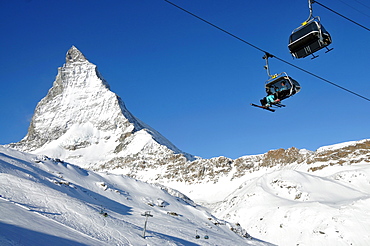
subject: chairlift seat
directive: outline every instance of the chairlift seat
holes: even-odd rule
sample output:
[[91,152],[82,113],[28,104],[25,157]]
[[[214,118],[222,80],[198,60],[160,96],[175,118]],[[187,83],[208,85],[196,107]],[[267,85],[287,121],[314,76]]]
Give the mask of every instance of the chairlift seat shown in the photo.
[[[266,90],[276,95],[276,98],[282,100],[286,99],[289,97],[294,95],[300,91],[301,87],[299,83],[284,72],[273,78],[272,78],[267,81],[265,86]],[[282,91],[282,82],[284,82],[286,89]]]
[[332,40],[330,35],[320,23],[318,19],[314,18],[305,25],[298,28],[294,30],[290,36],[288,48],[289,48],[291,54],[296,58],[303,58],[331,44]]

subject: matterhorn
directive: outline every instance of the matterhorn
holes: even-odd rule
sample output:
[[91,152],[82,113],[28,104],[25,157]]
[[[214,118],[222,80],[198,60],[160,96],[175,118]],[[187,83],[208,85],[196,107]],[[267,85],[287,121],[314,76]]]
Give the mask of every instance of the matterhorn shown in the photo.
[[[105,168],[124,167],[125,163],[136,164],[144,163],[148,165],[152,162],[158,163],[158,159],[169,159],[186,161],[194,158],[190,155],[182,152],[158,132],[138,119],[129,112],[121,98],[111,91],[107,82],[98,71],[96,65],[89,62],[86,57],[73,45],[66,54],[66,63],[58,69],[58,73],[52,87],[44,98],[38,103],[31,121],[27,134],[20,142],[9,145],[19,150],[32,153],[45,155],[80,165],[87,168]],[[130,161],[135,159],[135,163]]]

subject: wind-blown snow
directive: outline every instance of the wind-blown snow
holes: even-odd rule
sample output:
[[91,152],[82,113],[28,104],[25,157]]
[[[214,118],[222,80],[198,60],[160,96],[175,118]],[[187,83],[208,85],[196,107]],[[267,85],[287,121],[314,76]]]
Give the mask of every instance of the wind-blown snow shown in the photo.
[[[97,173],[85,170],[77,166],[43,156],[38,156],[24,153],[0,146],[0,245],[21,245],[32,246],[55,245],[186,245],[271,245],[254,239],[248,239],[240,235],[248,235],[241,227],[218,219],[177,191],[158,185],[149,184],[124,176],[105,173]],[[148,219],[146,237],[143,239],[144,215],[147,210],[154,216]],[[197,240],[196,233],[201,237]]]

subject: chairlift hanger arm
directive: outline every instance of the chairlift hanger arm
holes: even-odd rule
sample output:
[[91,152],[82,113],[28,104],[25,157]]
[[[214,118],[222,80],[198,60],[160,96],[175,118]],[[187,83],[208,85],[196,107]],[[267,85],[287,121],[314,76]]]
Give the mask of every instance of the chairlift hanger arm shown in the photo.
[[302,23],[302,25],[306,25],[312,18],[313,14],[312,3],[316,3],[315,2],[314,0],[308,0],[309,8],[310,13],[309,16],[306,21]]
[[265,59],[266,63],[267,64],[263,67],[266,69],[267,73],[270,78],[273,78],[277,77],[277,74],[271,75],[270,72],[268,60],[268,58],[272,58],[275,57],[271,54],[267,52],[265,52],[265,55],[261,58]]

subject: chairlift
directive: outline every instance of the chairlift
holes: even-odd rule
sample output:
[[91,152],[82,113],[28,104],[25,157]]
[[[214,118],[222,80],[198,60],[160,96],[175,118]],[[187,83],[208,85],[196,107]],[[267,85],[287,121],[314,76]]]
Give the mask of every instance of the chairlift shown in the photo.
[[271,75],[269,67],[268,58],[272,58],[274,56],[268,53],[267,52],[263,58],[266,62],[265,68],[269,77],[270,77],[265,83],[265,85],[266,93],[270,93],[275,95],[275,99],[279,99],[281,101],[290,97],[291,96],[295,95],[297,93],[301,90],[301,86],[300,85],[296,80],[292,78],[285,72],[278,74]]
[[320,17],[312,17],[312,8],[311,3],[315,2],[312,0],[308,0],[309,4],[310,14],[307,20],[303,22],[301,26],[293,30],[293,31],[289,38],[289,42],[288,47],[293,57],[298,58],[303,58],[311,54],[314,58],[319,57],[314,55],[314,53],[323,48],[326,48],[328,53],[331,50],[333,50],[326,47],[332,43],[331,36],[320,22]]
[[[251,104],[252,106],[259,107],[273,112],[276,111],[270,107],[286,107],[280,102],[298,93],[301,89],[300,84],[296,80],[292,78],[285,72],[278,74],[271,75],[270,73],[268,59],[273,57],[271,54],[267,53],[263,57],[266,61],[265,70],[266,68],[267,73],[270,78],[265,82],[265,89],[267,94],[268,95],[260,100],[261,106],[255,104]],[[270,103],[267,102],[267,96],[273,95],[274,95],[274,102]]]
[[281,101],[290,97],[294,95],[300,91],[301,87],[299,83],[294,79],[289,76],[285,71],[281,73],[266,81],[265,86],[266,92],[270,92],[275,95],[275,98],[280,100]]

